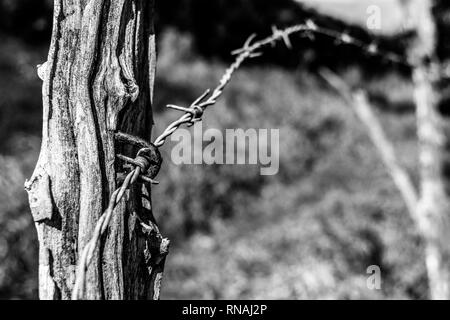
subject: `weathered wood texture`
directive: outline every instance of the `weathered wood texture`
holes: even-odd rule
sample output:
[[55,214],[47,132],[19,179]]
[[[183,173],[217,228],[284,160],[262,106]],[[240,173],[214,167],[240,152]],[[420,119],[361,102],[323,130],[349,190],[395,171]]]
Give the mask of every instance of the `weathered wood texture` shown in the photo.
[[[35,172],[26,185],[40,241],[40,253],[39,287],[41,299],[70,299],[79,255],[90,237],[97,221],[106,207],[110,195],[116,188],[116,174],[123,170],[123,164],[116,160],[115,154],[119,152],[134,158],[136,150],[122,145],[115,141],[113,133],[118,130],[149,140],[152,126],[152,93],[156,59],[153,24],[153,0],[55,0],[53,34],[48,60],[39,70],[43,80],[43,137],[41,153]],[[138,184],[115,211],[112,221],[87,275],[86,299],[158,299],[161,278],[165,259],[158,256],[161,238],[153,218],[150,201],[141,198],[142,191],[149,196],[149,186]]]
[[450,299],[450,159],[450,123],[448,118],[449,84],[442,76],[443,65],[447,63],[439,59],[438,54],[439,47],[446,45],[439,42],[438,30],[435,17],[433,15],[433,7],[438,2],[431,0],[405,0],[404,4],[408,19],[406,27],[414,31],[416,35],[409,47],[409,60],[414,65],[413,75],[416,102],[419,145],[419,155],[421,179],[421,195],[418,207],[419,227],[425,239],[425,255],[428,274],[431,299]]

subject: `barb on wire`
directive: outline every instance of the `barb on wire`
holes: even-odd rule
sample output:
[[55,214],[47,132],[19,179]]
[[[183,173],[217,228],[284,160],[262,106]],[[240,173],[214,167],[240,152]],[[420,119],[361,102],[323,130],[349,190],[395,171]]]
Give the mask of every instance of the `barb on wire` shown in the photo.
[[115,137],[119,141],[126,142],[130,144],[141,148],[137,154],[136,158],[132,159],[119,154],[117,157],[125,162],[134,166],[133,170],[127,174],[122,183],[121,187],[114,191],[111,197],[107,208],[103,214],[99,219],[94,230],[92,237],[83,250],[81,254],[77,270],[75,283],[72,294],[72,299],[77,300],[81,299],[85,296],[86,274],[89,266],[94,258],[94,254],[99,245],[101,237],[106,231],[108,227],[115,209],[123,198],[127,190],[140,179],[145,182],[157,184],[153,179],[157,174],[160,168],[162,160],[157,148],[138,138],[122,133],[117,133]]
[[272,28],[272,35],[264,39],[254,42],[257,35],[253,34],[247,39],[242,48],[232,51],[232,55],[236,56],[235,60],[225,72],[220,81],[218,86],[212,91],[208,90],[204,93],[188,107],[184,107],[175,105],[168,105],[167,107],[185,113],[179,118],[170,124],[158,138],[154,141],[154,145],[158,148],[164,145],[168,137],[169,137],[183,125],[191,126],[196,122],[201,121],[203,114],[207,107],[214,105],[221,96],[225,88],[229,83],[233,75],[247,59],[255,58],[262,55],[261,49],[269,45],[273,45],[280,40],[291,50],[292,46],[290,35],[298,33],[309,38],[313,38],[315,34],[327,36],[340,43],[351,45],[359,48],[370,55],[377,55],[393,63],[407,65],[403,57],[394,53],[381,50],[375,43],[367,44],[353,37],[348,34],[317,26],[312,20],[308,20],[303,24],[297,25],[281,30],[274,26]]

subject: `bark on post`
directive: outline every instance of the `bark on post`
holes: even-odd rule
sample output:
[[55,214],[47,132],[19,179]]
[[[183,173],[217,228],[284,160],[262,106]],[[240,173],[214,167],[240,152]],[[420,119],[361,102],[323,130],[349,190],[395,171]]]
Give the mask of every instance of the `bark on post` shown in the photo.
[[408,29],[415,31],[415,37],[409,47],[409,60],[414,65],[413,75],[416,102],[419,145],[419,154],[421,178],[421,196],[417,210],[420,221],[420,229],[425,238],[425,251],[431,299],[450,299],[450,169],[449,155],[450,140],[449,122],[444,113],[446,100],[445,93],[449,89],[442,76],[442,61],[438,60],[437,50],[439,46],[436,22],[432,12],[434,1],[430,0],[404,0]]
[[[70,299],[79,255],[90,237],[97,221],[106,207],[111,193],[117,188],[116,176],[123,170],[123,164],[114,157],[119,152],[134,158],[137,150],[120,144],[114,138],[114,133],[119,130],[149,140],[152,126],[152,95],[156,56],[153,24],[154,16],[153,12],[154,0],[56,0],[54,6],[54,26],[48,61],[40,67],[39,73],[43,80],[43,138],[40,157],[33,176],[26,184],[33,216],[36,223],[40,245],[39,256],[39,290],[41,299]],[[129,193],[126,199],[116,209],[111,223],[87,275],[86,299],[158,299],[165,257],[160,248],[163,240],[154,221],[150,200],[141,198],[143,193],[150,196],[150,185],[137,184]]]

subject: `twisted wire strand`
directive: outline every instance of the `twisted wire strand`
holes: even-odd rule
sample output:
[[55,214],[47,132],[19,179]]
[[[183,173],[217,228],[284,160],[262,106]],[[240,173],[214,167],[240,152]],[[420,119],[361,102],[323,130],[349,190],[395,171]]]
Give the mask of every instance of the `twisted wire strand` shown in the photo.
[[78,300],[84,297],[86,281],[86,273],[93,259],[95,251],[99,245],[101,237],[106,231],[112,217],[113,212],[124,196],[127,189],[137,181],[141,173],[141,167],[137,167],[127,175],[121,187],[116,190],[111,196],[108,207],[98,221],[94,230],[91,240],[87,243],[82,252],[77,272],[76,279],[72,294],[72,300]]
[[404,57],[393,52],[382,50],[375,43],[367,44],[362,41],[347,34],[330,29],[317,26],[313,21],[309,20],[305,23],[292,26],[282,30],[272,27],[272,35],[264,39],[252,43],[257,34],[251,35],[246,42],[243,47],[231,53],[237,56],[235,60],[226,70],[218,85],[211,94],[209,89],[191,104],[189,108],[173,105],[169,105],[166,107],[180,111],[185,112],[180,118],[170,124],[154,142],[154,145],[159,148],[164,145],[168,137],[169,137],[183,125],[191,126],[196,122],[201,121],[202,116],[207,107],[214,105],[221,96],[229,83],[233,75],[247,59],[259,57],[263,54],[257,51],[282,40],[288,48],[292,48],[289,36],[296,33],[303,33],[305,37],[313,38],[314,34],[323,35],[331,38],[340,43],[352,45],[371,55],[380,57],[390,62],[401,65],[409,66]]

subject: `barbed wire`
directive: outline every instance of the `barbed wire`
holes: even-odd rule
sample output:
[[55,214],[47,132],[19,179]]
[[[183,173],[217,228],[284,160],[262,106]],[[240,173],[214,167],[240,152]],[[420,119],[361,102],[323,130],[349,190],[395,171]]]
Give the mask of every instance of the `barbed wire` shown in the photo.
[[[367,44],[360,40],[345,33],[317,26],[312,20],[308,20],[303,24],[296,25],[282,30],[272,26],[272,33],[269,37],[253,42],[257,34],[250,35],[242,48],[233,51],[232,55],[236,56],[235,61],[227,68],[218,85],[212,92],[209,88],[187,108],[175,105],[168,105],[167,107],[185,113],[180,118],[170,124],[154,142],[150,144],[138,138],[122,133],[116,134],[116,140],[131,144],[140,148],[135,159],[118,154],[117,158],[134,167],[126,176],[121,186],[112,194],[107,208],[98,221],[91,238],[82,251],[77,269],[76,278],[72,294],[72,299],[77,300],[85,297],[86,273],[94,257],[95,251],[99,246],[102,236],[106,231],[110,223],[114,210],[123,198],[127,190],[140,179],[146,183],[158,184],[153,179],[158,172],[161,162],[152,158],[149,153],[156,151],[159,156],[158,149],[163,146],[168,138],[183,125],[191,126],[202,119],[203,114],[208,107],[216,104],[235,73],[246,60],[262,56],[260,50],[281,40],[290,50],[292,46],[289,36],[298,33],[313,39],[316,34],[327,36],[340,43],[356,46],[371,55],[378,56],[396,64],[408,65],[404,57],[392,52],[381,50],[376,43]],[[152,166],[158,167],[150,173]]]
[[[77,269],[76,278],[72,294],[72,299],[75,300],[83,299],[85,297],[86,275],[88,269],[94,257],[94,253],[99,246],[102,235],[105,233],[110,223],[114,210],[123,198],[127,190],[140,179],[145,182],[155,184],[159,182],[152,180],[159,170],[161,164],[160,155],[156,147],[136,137],[121,133],[116,133],[115,138],[120,141],[123,141],[141,148],[138,152],[136,158],[132,159],[119,154],[116,157],[135,167],[127,174],[120,188],[113,192],[107,208],[97,222],[97,223],[90,241],[86,244],[81,254]],[[145,228],[150,229],[143,221],[139,221]],[[152,166],[156,166],[156,169],[152,169]]]
[[175,121],[170,124],[154,142],[154,145],[159,148],[165,144],[167,138],[169,137],[183,125],[191,126],[196,122],[200,121],[206,108],[215,104],[222,94],[225,88],[229,83],[233,75],[247,59],[255,58],[263,55],[259,50],[270,45],[274,46],[277,41],[283,41],[290,50],[292,46],[289,36],[297,33],[301,33],[308,38],[314,39],[314,34],[327,36],[335,40],[336,42],[354,46],[373,56],[378,56],[392,63],[409,66],[404,57],[396,53],[380,49],[376,42],[368,44],[352,36],[345,32],[340,32],[330,29],[317,26],[312,20],[308,20],[303,24],[295,25],[282,30],[272,26],[272,35],[264,39],[251,43],[256,38],[256,34],[252,34],[247,40],[242,48],[233,51],[232,55],[238,56],[225,72],[220,81],[218,86],[213,90],[212,95],[210,89],[207,90],[188,107],[188,108],[176,105],[167,105],[167,107],[175,110],[184,112],[185,114]]

